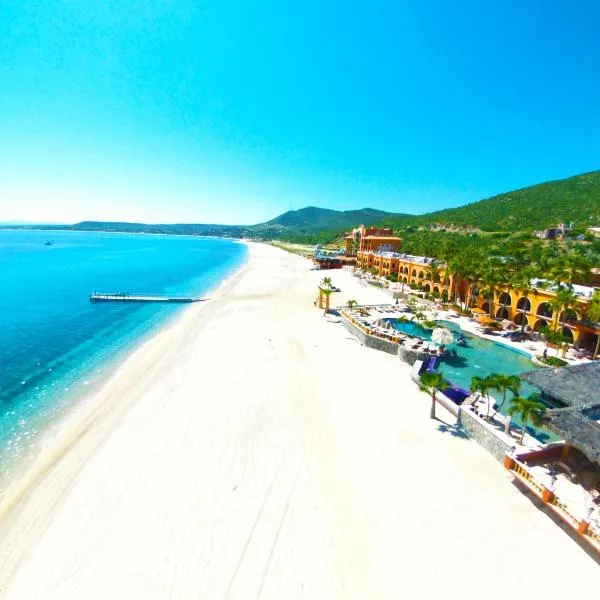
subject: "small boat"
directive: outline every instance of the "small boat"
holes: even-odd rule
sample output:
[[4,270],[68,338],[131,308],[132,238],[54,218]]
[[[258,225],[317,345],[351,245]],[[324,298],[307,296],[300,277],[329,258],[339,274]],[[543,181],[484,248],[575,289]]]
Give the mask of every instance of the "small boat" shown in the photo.
[[53,242],[49,240],[46,240],[44,243],[45,246],[49,246],[53,245]]
[[465,346],[468,344],[464,335],[460,334],[457,338],[456,343],[460,346]]

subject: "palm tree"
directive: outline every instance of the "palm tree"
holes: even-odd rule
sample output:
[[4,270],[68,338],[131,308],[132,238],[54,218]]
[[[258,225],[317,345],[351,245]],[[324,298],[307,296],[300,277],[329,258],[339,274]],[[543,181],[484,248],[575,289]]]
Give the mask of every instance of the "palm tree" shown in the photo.
[[492,415],[492,418],[505,404],[507,392],[511,391],[514,396],[518,396],[520,389],[521,381],[519,377],[516,375],[493,374],[489,376],[492,380],[492,387],[502,393],[502,401]]
[[426,372],[421,375],[419,385],[420,390],[430,395],[432,400],[430,414],[430,418],[434,419],[436,417],[435,408],[437,400],[436,395],[438,391],[442,391],[449,388],[449,384],[440,373],[434,372]]
[[496,257],[489,257],[482,271],[481,282],[490,294],[489,316],[494,317],[494,300],[497,287],[507,282],[506,266],[502,260]]
[[541,425],[546,413],[546,406],[541,402],[539,394],[532,394],[528,397],[516,396],[512,398],[508,411],[510,417],[518,416],[522,422],[523,426],[521,437],[519,441],[522,444],[527,427],[530,422],[537,426]]
[[[586,318],[590,321],[594,323],[600,321],[600,292],[595,291],[592,296],[591,303],[586,313]],[[600,349],[600,335],[597,335],[597,340],[593,356],[594,360],[597,355]]]
[[559,287],[555,297],[551,303],[552,308],[555,312],[554,327],[558,332],[558,320],[559,312],[562,308],[562,315],[560,332],[566,342],[570,340],[564,336],[563,332],[565,328],[569,309],[577,304],[578,297],[571,289],[564,287]]
[[320,283],[320,286],[323,288],[331,288],[332,286],[332,281],[331,277],[324,277]]
[[490,415],[490,407],[489,392],[494,386],[494,377],[495,376],[491,375],[484,378],[478,377],[476,376],[471,379],[471,383],[470,390],[473,394],[479,392],[486,400],[486,419],[489,419]]
[[347,305],[348,309],[352,312],[354,311],[354,309],[358,304],[358,302],[356,300],[352,299],[350,300],[348,300]]
[[587,258],[577,253],[572,252],[564,256],[563,261],[563,270],[565,274],[565,280],[570,290],[575,282],[585,282],[589,277],[592,265]]
[[476,257],[468,257],[465,259],[464,268],[465,277],[468,281],[466,303],[466,309],[470,308],[475,289],[479,286],[482,276],[481,262],[482,258],[480,256]]
[[556,357],[558,357],[561,348],[563,343],[570,341],[562,332],[551,328],[552,327],[545,327],[539,330],[545,341],[546,349],[547,349],[551,343],[557,347]]
[[428,279],[432,282],[432,287],[440,273],[441,267],[441,263],[435,260],[430,263],[428,268],[426,271],[426,275]]
[[531,266],[527,266],[517,272],[513,279],[514,288],[520,289],[525,300],[522,309],[522,325],[521,330],[524,334],[526,323],[527,301],[529,295],[533,289],[533,282],[538,274],[537,269]]
[[453,276],[452,287],[450,294],[450,299],[456,303],[458,282],[464,278],[465,274],[465,267],[462,255],[455,255],[455,256],[447,262],[447,274]]

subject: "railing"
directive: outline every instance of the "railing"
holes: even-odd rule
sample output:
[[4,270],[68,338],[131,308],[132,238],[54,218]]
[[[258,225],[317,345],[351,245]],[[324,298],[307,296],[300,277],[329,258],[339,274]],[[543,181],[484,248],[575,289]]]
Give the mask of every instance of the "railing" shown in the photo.
[[600,549],[600,530],[595,527],[597,526],[591,525],[590,525],[584,534],[586,536],[590,539],[593,544],[597,544],[599,549]]
[[512,456],[506,455],[505,460],[505,466],[510,471],[528,486],[546,504],[567,524],[586,540],[595,551],[600,553],[600,531],[596,525],[588,522],[586,520],[575,517],[567,505],[550,490],[540,483],[530,472],[524,464],[520,462]]
[[557,497],[553,495],[550,501],[550,504],[558,509],[562,514],[566,520],[570,521],[573,526],[577,527],[579,526],[580,520],[575,517],[568,508],[566,504]]
[[523,464],[515,460],[514,465],[512,471],[519,475],[521,479],[526,481],[529,485],[539,492],[540,496],[543,494],[544,488],[533,476],[527,469]]

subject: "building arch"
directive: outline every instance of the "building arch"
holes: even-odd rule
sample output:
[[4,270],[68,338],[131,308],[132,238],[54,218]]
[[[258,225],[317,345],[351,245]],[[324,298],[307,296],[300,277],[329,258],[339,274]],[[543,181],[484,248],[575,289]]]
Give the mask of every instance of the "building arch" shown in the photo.
[[422,271],[421,270],[418,274],[418,278],[421,279],[425,278],[424,277],[424,272]]
[[529,298],[524,297],[520,297],[517,302],[516,306],[518,311],[519,310],[529,312],[531,311],[531,303],[529,299]]
[[413,269],[412,273],[412,277],[416,277],[417,275],[416,269]]
[[526,327],[528,324],[528,319],[527,317],[524,313],[520,312],[515,315],[514,319],[514,323],[521,326],[525,325]]
[[424,291],[428,293],[432,290],[431,289],[429,283],[428,283],[423,287],[423,291]]
[[571,343],[572,344],[574,340],[574,336],[573,332],[570,328],[566,327],[563,327],[561,333],[568,339],[567,343]]
[[480,308],[487,313],[489,313],[490,309],[490,305],[489,301],[485,301],[481,304]]
[[548,318],[552,318],[553,314],[552,305],[548,302],[541,302],[538,306],[536,311],[536,315]]
[[535,322],[533,327],[534,331],[539,332],[548,327],[549,327],[549,322],[543,319],[537,319]]
[[560,315],[559,316],[559,321],[562,323],[564,317],[566,312],[566,321],[569,322],[573,322],[579,320],[579,316],[577,312],[573,309],[572,308],[568,308],[568,309],[561,311]]
[[504,306],[506,306],[510,307],[512,303],[512,300],[510,294],[506,292],[501,292],[498,297],[498,303]]
[[505,319],[509,319],[509,309],[504,306],[502,306],[497,310],[496,315],[497,318]]
[[433,290],[433,294],[437,296],[441,295],[440,294],[440,290],[438,286],[434,286]]

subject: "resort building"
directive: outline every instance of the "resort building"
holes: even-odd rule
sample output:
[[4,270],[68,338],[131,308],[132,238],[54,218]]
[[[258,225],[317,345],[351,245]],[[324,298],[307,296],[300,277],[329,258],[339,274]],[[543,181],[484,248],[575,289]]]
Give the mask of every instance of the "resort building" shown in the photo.
[[453,283],[453,276],[447,274],[445,264],[428,257],[416,256],[394,252],[358,251],[356,266],[368,271],[375,271],[378,275],[395,277],[399,282],[416,287],[427,293],[431,293],[437,297],[450,297]]
[[395,252],[399,251],[402,239],[393,235],[393,230],[390,228],[365,227],[364,225],[360,225],[347,236],[345,236],[346,248],[346,256],[354,256],[361,252]]
[[[600,324],[588,321],[585,316],[596,288],[580,285],[573,285],[573,291],[578,298],[575,305],[566,309],[557,309],[553,306],[556,296],[556,286],[549,285],[543,280],[532,281],[534,287],[527,294],[520,288],[506,288],[497,290],[492,299],[488,291],[475,289],[472,295],[471,304],[500,319],[509,320],[520,326],[525,326],[537,331],[549,326],[559,326],[565,319],[565,325],[562,332],[576,348],[583,348],[592,352],[597,352],[600,338]],[[465,301],[465,286],[458,284],[460,300]]]

